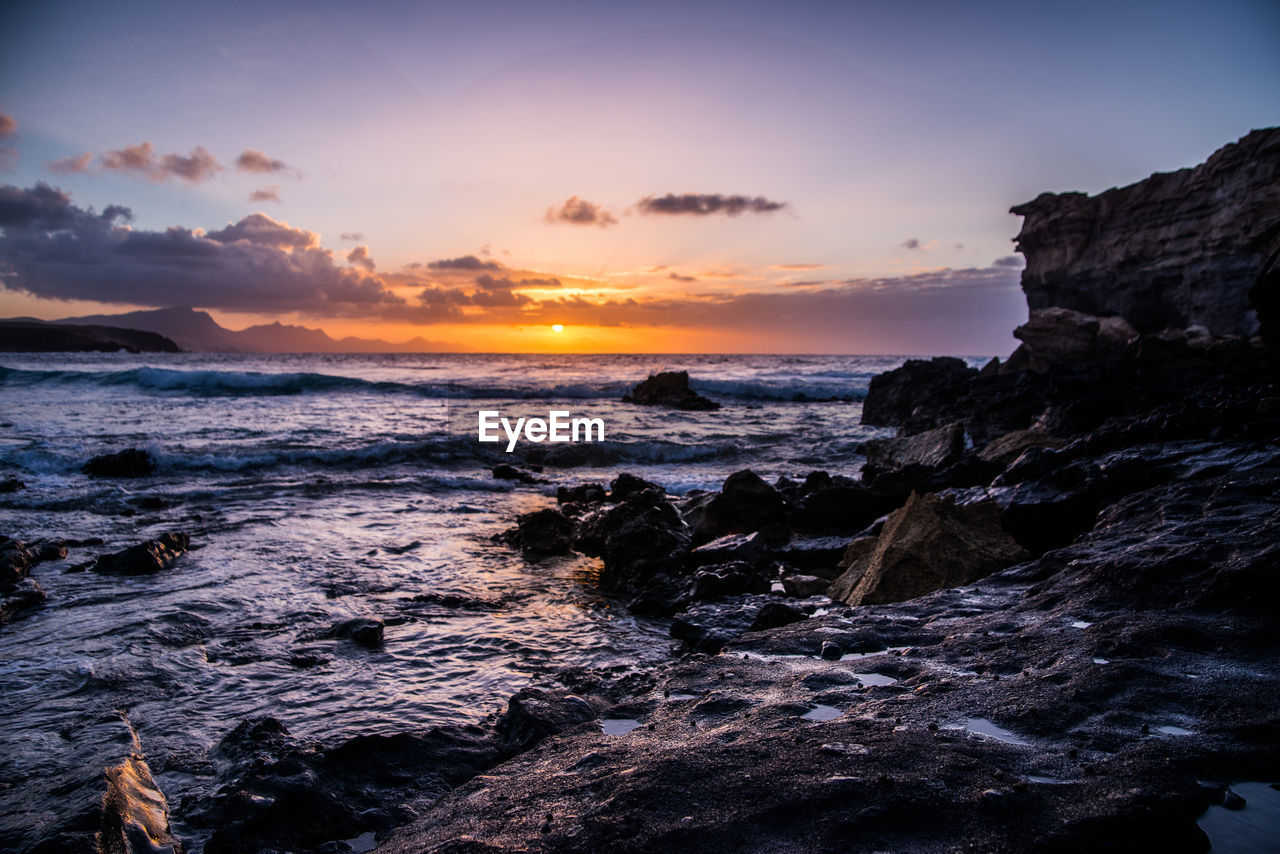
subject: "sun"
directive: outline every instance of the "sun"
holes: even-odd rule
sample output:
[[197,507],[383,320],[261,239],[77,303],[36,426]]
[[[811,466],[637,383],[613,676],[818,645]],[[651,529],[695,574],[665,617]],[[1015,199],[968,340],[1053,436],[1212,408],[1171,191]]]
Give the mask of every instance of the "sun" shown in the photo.
[[564,325],[560,324],[556,324],[551,327],[553,332],[560,333],[564,331]]

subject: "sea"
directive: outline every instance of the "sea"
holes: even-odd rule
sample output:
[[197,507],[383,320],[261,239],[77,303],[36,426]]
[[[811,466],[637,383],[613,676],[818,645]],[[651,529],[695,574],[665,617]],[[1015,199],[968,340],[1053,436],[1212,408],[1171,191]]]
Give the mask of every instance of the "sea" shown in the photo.
[[[665,621],[634,616],[591,584],[599,563],[578,555],[531,562],[496,539],[521,513],[554,505],[556,486],[608,481],[626,471],[660,484],[673,494],[718,488],[730,473],[749,467],[770,481],[818,470],[857,476],[864,441],[887,432],[859,424],[870,378],[905,361],[895,356],[413,355],[118,354],[0,354],[0,480],[15,476],[25,487],[0,496],[0,533],[22,541],[59,538],[73,543],[67,559],[38,565],[31,574],[49,596],[45,607],[0,628],[0,837],[20,851],[65,820],[64,793],[102,777],[102,751],[76,735],[117,710],[129,718],[173,813],[175,831],[198,853],[202,831],[184,824],[185,805],[200,803],[215,782],[211,751],[245,718],[271,714],[298,737],[334,742],[361,734],[418,731],[434,725],[472,722],[498,710],[518,689],[567,667],[639,667],[672,655]],[[593,443],[480,443],[477,414],[483,409],[514,419],[558,411],[603,422],[604,439]],[[90,560],[170,531],[189,533],[193,549],[163,573],[115,578],[80,569]],[[723,405],[717,412],[681,412],[621,402],[633,384],[660,370],[688,370],[695,390]],[[91,457],[127,448],[145,448],[159,464],[155,475],[137,479],[90,479],[81,469]],[[336,623],[367,615],[385,620],[385,643],[373,650],[330,636]],[[496,479],[491,470],[503,462],[536,473],[539,484]]]

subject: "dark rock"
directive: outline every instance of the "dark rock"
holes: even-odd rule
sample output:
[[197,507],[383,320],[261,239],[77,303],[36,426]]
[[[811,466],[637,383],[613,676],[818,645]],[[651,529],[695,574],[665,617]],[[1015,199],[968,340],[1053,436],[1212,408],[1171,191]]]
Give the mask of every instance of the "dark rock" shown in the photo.
[[181,352],[180,348],[169,338],[154,332],[119,327],[48,322],[30,319],[0,319],[0,352],[114,352],[124,351],[132,353],[153,352]]
[[511,698],[506,712],[498,725],[498,731],[511,741],[526,749],[547,736],[561,732],[572,727],[599,718],[599,712],[582,697],[570,694],[557,693],[539,688],[526,688]]
[[1201,325],[1217,336],[1233,334],[1247,337],[1258,333],[1258,301],[1249,295],[1274,257],[1280,224],[1280,128],[1255,131],[1214,153],[1203,165],[1170,173],[1158,173],[1138,183],[1091,197],[1080,193],[1044,194],[1011,210],[1024,218],[1017,246],[1028,259],[1021,281],[1031,310],[1062,307],[1094,315],[1120,315],[1143,333]]
[[93,477],[114,478],[136,478],[153,474],[156,468],[154,460],[146,450],[131,448],[115,453],[96,456],[89,460],[83,467],[83,472]]
[[557,488],[557,503],[597,504],[606,499],[607,495],[605,488],[601,485],[592,483],[568,487],[561,486]]
[[917,412],[922,414],[928,426],[920,429],[929,429],[938,425],[931,423],[932,414],[946,409],[968,390],[969,381],[979,373],[960,359],[952,357],[936,357],[931,360],[909,360],[899,368],[877,375],[870,382],[861,417],[863,424],[874,426],[913,426],[918,423]]
[[808,614],[795,606],[779,602],[769,602],[763,606],[757,614],[751,626],[750,631],[759,631],[783,626],[803,620],[808,619]]
[[331,631],[331,636],[349,640],[361,646],[372,649],[381,648],[384,642],[385,623],[381,618],[373,617],[360,617],[346,620],[336,625]]
[[121,763],[105,768],[106,790],[102,801],[100,826],[97,838],[98,851],[114,854],[182,854],[184,847],[171,830],[167,802],[153,778],[135,734],[134,749]]
[[941,589],[968,584],[1029,556],[1000,526],[999,506],[991,502],[961,506],[935,496],[913,494],[905,506],[892,514],[873,545],[864,540],[855,541],[845,559],[846,572],[834,581],[827,595],[854,605],[903,601]]
[[492,475],[495,479],[504,480],[511,480],[528,484],[541,483],[542,480],[529,472],[506,463],[500,463],[492,469]]
[[608,591],[637,594],[663,577],[669,578],[687,575],[683,564],[690,547],[689,531],[673,505],[654,491],[631,493],[625,501],[599,509],[583,518],[575,534],[574,547],[582,553],[603,558],[604,565],[599,578],[601,588]]
[[115,553],[99,556],[92,567],[93,571],[103,574],[116,575],[137,575],[154,573],[168,568],[176,559],[187,551],[190,545],[189,535],[183,533],[166,533],[157,538],[125,549]]
[[624,402],[646,405],[664,406],[682,410],[699,411],[719,410],[720,404],[703,397],[692,390],[689,385],[689,376],[687,370],[679,372],[664,372],[650,376],[634,388],[631,393],[623,397]]
[[1236,811],[1244,809],[1246,805],[1246,799],[1229,789],[1223,793],[1221,804],[1225,809]]
[[574,535],[574,523],[557,510],[548,508],[520,515],[517,521],[517,539],[526,557],[535,559],[543,556],[567,554],[571,551]]
[[756,564],[740,561],[735,561],[705,568],[695,572],[690,581],[685,598],[689,601],[700,601],[744,593],[769,593],[770,583]]
[[1027,449],[1037,447],[1060,448],[1066,443],[1062,440],[1039,431],[1031,430],[1020,430],[1007,433],[992,440],[980,451],[978,456],[982,461],[996,464],[1002,467],[1006,467],[1014,462]]
[[825,660],[833,661],[841,659],[844,653],[841,647],[837,644],[830,641],[823,641],[820,652],[820,657]]
[[802,570],[807,574],[819,576],[828,580],[839,574],[838,565],[849,542],[848,536],[833,535],[818,537],[795,536],[785,545],[773,550],[773,556],[784,565]]
[[942,468],[958,461],[965,450],[965,432],[962,423],[953,423],[929,431],[896,438],[871,440],[866,443],[867,468],[873,471],[894,471],[913,465]]
[[15,476],[8,476],[0,480],[0,494],[7,494],[15,492],[25,488],[26,484]]
[[1043,371],[1054,365],[1066,365],[1106,359],[1117,359],[1124,355],[1130,343],[1138,337],[1137,331],[1122,316],[1099,317],[1066,308],[1052,307],[1031,310],[1028,322],[1014,329],[1014,335],[1024,343],[1028,360],[1028,367],[1034,370]]
[[621,473],[610,483],[610,499],[614,501],[622,501],[634,493],[648,491],[655,491],[661,495],[665,494],[663,487],[634,475],[627,473]]
[[831,579],[823,578],[811,575],[797,574],[786,576],[782,580],[783,587],[788,595],[800,598],[807,598],[814,595],[824,594],[831,584]]
[[750,534],[729,534],[718,538],[695,548],[689,553],[688,562],[695,567],[733,562],[741,562],[758,566],[767,559],[768,549],[761,535],[757,531]]
[[783,497],[770,485],[751,470],[743,470],[728,477],[719,493],[702,497],[686,505],[684,516],[692,531],[693,541],[699,545],[729,534],[745,534],[759,531],[766,543],[781,544],[789,538],[787,510]]

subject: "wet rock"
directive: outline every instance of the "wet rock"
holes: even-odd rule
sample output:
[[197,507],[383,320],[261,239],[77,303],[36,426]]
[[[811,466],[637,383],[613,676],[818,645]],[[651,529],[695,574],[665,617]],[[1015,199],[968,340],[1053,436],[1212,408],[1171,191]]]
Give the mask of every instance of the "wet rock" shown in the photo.
[[794,529],[813,533],[826,532],[854,533],[860,530],[880,516],[896,508],[902,501],[887,490],[874,490],[863,483],[834,483],[805,491],[794,498],[791,518]]
[[576,695],[560,693],[540,688],[526,688],[511,698],[506,712],[498,724],[498,731],[511,741],[523,747],[531,746],[544,738],[583,723],[596,720],[600,713],[585,699]]
[[748,595],[731,597],[692,603],[682,612],[673,617],[669,631],[672,638],[682,641],[694,649],[713,654],[745,633],[752,630],[758,615],[765,605],[778,603],[762,596]]
[[695,548],[689,554],[688,561],[693,566],[702,566],[738,562],[754,565],[761,565],[768,556],[768,549],[758,531],[750,534],[729,534],[718,538]]
[[982,461],[996,464],[1002,467],[1006,467],[1014,462],[1027,449],[1037,447],[1060,448],[1066,443],[1062,440],[1036,430],[1020,430],[1007,433],[992,440],[977,454]]
[[115,553],[99,556],[92,567],[93,571],[103,574],[114,575],[137,575],[154,573],[168,568],[174,561],[188,550],[190,543],[189,535],[183,533],[165,533],[158,538],[136,545]]
[[156,468],[155,461],[146,450],[132,448],[115,453],[96,456],[89,460],[83,467],[84,473],[94,477],[107,478],[134,478],[147,476],[153,474]]
[[15,492],[25,488],[26,484],[15,476],[7,476],[0,480],[0,494],[7,494]]
[[665,490],[661,486],[629,473],[621,473],[611,481],[609,498],[615,502],[624,500],[635,493],[649,491],[653,491],[660,495],[665,495]]
[[359,617],[344,621],[335,626],[330,632],[330,636],[349,640],[361,646],[371,649],[381,648],[384,642],[385,621],[376,617]]
[[873,471],[894,471],[913,465],[935,468],[945,467],[959,460],[965,449],[965,432],[962,424],[954,423],[928,431],[896,438],[871,440],[866,443],[867,468]]
[[848,536],[833,535],[829,536],[811,537],[796,535],[786,545],[773,549],[772,556],[785,565],[801,570],[806,574],[818,576],[829,580],[839,574],[839,563],[849,542]]
[[1280,128],[1255,131],[1222,148],[1197,167],[1152,176],[1140,182],[1091,197],[1081,193],[1044,194],[1011,210],[1024,218],[1017,245],[1028,261],[1021,280],[1031,310],[1060,307],[1096,315],[1120,315],[1144,334],[1201,324],[1215,335],[1256,335],[1260,318],[1266,324],[1265,310],[1255,315],[1260,302],[1249,296],[1274,254],[1274,235],[1280,226]]
[[687,574],[683,565],[690,546],[689,531],[673,505],[653,490],[631,493],[623,502],[601,508],[583,518],[575,534],[574,547],[586,555],[602,557],[604,564],[599,580],[601,588],[608,591],[636,594],[658,581],[659,577],[682,577]]
[[534,559],[550,555],[560,555],[570,553],[573,544],[574,530],[574,523],[557,510],[548,508],[520,515],[517,521],[517,541],[526,557]]
[[60,540],[25,543],[0,534],[0,594],[6,594],[12,591],[24,581],[33,567],[42,562],[65,558],[67,554],[67,544]]
[[770,584],[758,565],[742,561],[736,561],[704,568],[694,573],[682,601],[702,601],[724,596],[746,593],[760,594],[769,592]]
[[650,376],[635,387],[630,394],[623,397],[623,401],[643,405],[664,406],[682,410],[699,411],[708,411],[720,409],[720,404],[703,397],[692,390],[689,385],[689,376],[687,370],[677,372],[664,372]]
[[846,572],[834,581],[827,595],[851,604],[868,604],[901,601],[942,589],[970,583],[1030,556],[1000,527],[1000,508],[992,502],[961,506],[931,494],[923,495],[913,494],[904,507],[892,514],[873,545],[869,546],[863,540],[857,552],[846,556]]
[[820,657],[825,660],[834,661],[843,658],[843,649],[836,643],[829,641],[823,641],[820,652]]
[[492,469],[492,475],[495,479],[504,480],[510,480],[528,484],[541,483],[542,480],[529,472],[506,463],[500,463]]
[[804,598],[825,593],[831,584],[831,579],[828,579],[810,575],[797,574],[786,576],[782,579],[782,585],[788,595],[800,598]]
[[808,619],[808,614],[795,606],[779,602],[769,602],[764,605],[757,614],[750,627],[750,631],[758,631],[775,628]]
[[557,503],[595,504],[605,500],[607,496],[605,488],[599,484],[592,483],[567,487],[561,486],[557,488]]
[[760,531],[764,541],[771,544],[782,544],[789,538],[787,509],[781,494],[751,470],[743,470],[728,477],[719,493],[703,496],[686,505],[683,516],[691,529],[694,543],[703,544],[729,534],[745,534]]
[[134,751],[120,763],[105,769],[106,789],[102,803],[102,817],[97,839],[98,851],[114,854],[182,854],[184,847],[171,831],[167,801],[152,777],[135,734]]

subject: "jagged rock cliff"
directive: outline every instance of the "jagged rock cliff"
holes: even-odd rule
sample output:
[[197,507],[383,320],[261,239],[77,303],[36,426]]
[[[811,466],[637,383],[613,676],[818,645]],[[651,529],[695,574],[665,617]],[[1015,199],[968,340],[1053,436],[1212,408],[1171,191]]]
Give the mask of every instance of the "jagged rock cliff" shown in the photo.
[[[1280,127],[1255,131],[1221,148],[1199,167],[1154,175],[1140,182],[1091,197],[1083,193],[1046,193],[1011,210],[1025,219],[1017,242],[1028,263],[1021,280],[1031,311],[1058,306],[1098,316],[1121,315],[1142,333],[1201,325],[1215,335],[1252,335],[1280,320],[1276,259],[1280,251]],[[1263,336],[1273,338],[1275,330],[1266,328]]]

